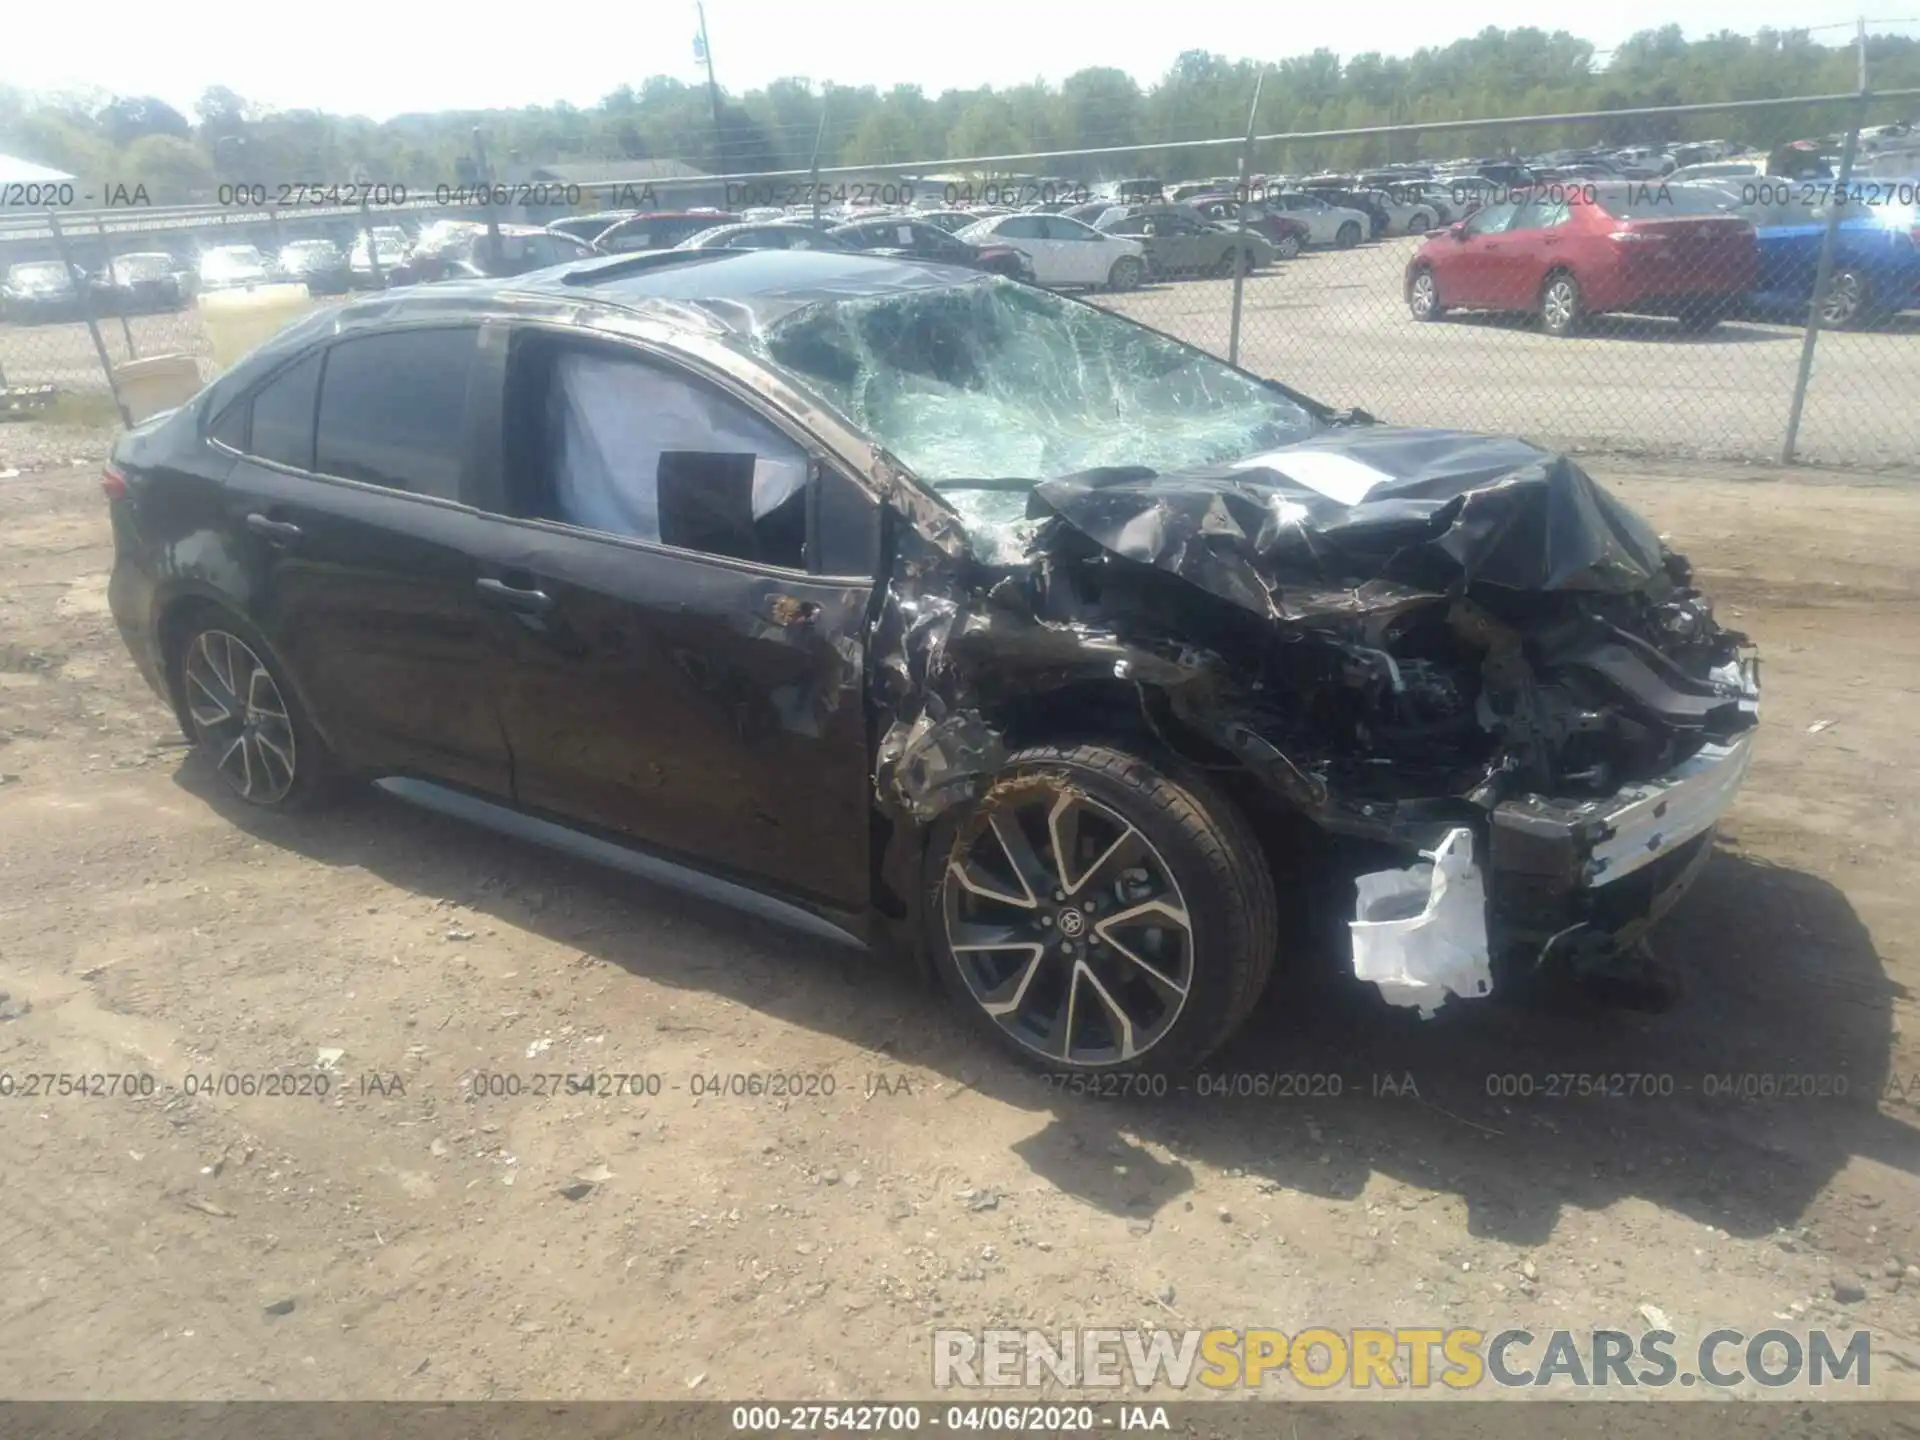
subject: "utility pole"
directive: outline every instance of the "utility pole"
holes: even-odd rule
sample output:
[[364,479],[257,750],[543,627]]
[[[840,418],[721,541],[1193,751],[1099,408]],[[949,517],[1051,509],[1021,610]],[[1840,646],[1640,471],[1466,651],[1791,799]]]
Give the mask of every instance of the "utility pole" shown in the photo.
[[699,20],[699,30],[696,42],[696,57],[705,64],[717,148],[721,156],[722,171],[728,170],[728,158],[725,154],[725,138],[722,123],[722,110],[720,94],[715,75],[704,12],[704,5],[697,0],[696,7]]

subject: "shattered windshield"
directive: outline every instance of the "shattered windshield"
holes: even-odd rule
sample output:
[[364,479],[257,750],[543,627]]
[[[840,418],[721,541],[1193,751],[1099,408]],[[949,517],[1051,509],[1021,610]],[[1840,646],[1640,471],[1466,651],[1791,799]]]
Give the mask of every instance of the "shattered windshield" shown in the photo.
[[[1103,466],[1142,466],[1164,472],[1225,463],[1302,438],[1316,426],[1311,414],[1283,394],[1188,346],[1093,307],[1002,279],[827,302],[798,311],[764,333],[768,355],[948,498],[975,530],[1015,526],[1025,511],[1026,493],[1038,481]],[[1010,535],[981,549],[1000,553],[1019,537]]]

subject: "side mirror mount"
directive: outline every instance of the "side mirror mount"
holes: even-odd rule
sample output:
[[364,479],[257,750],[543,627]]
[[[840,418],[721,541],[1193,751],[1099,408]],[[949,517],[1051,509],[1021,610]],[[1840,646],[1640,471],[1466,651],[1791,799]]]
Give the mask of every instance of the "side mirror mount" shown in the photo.
[[1448,235],[1455,241],[1463,241],[1467,236],[1466,221],[1458,221],[1450,224],[1447,228]]

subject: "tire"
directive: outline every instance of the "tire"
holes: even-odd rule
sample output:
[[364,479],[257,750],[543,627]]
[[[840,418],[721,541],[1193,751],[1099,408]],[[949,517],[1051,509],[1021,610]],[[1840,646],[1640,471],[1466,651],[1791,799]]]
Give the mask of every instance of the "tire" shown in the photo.
[[1702,302],[1683,308],[1676,317],[1680,330],[1688,335],[1703,335],[1715,330],[1728,314],[1728,303],[1720,300]]
[[1342,224],[1337,232],[1335,243],[1338,248],[1352,248],[1358,245],[1363,237],[1358,223],[1350,221]]
[[1303,246],[1298,234],[1288,233],[1274,242],[1277,255],[1282,259],[1289,260],[1297,258],[1302,252]]
[[1821,326],[1835,328],[1850,328],[1868,323],[1872,316],[1872,288],[1869,279],[1862,271],[1849,267],[1843,267],[1830,274],[1828,292],[1821,311]]
[[929,949],[944,985],[975,1026],[1024,1063],[1055,1073],[1182,1073],[1196,1066],[1237,1031],[1268,982],[1277,944],[1277,904],[1263,851],[1244,816],[1198,775],[1102,745],[1038,745],[1013,754],[983,801],[947,816],[931,836],[924,875]]
[[[1234,276],[1239,252],[1235,250],[1228,250],[1213,267],[1214,276],[1224,278],[1230,278]],[[1248,274],[1252,272],[1253,266],[1250,262],[1247,267]]]
[[1415,321],[1432,322],[1441,319],[1445,313],[1445,308],[1440,299],[1437,288],[1437,279],[1429,266],[1423,264],[1415,270],[1407,284],[1407,298],[1410,311]]
[[1114,262],[1109,272],[1107,288],[1113,291],[1128,291],[1138,288],[1144,276],[1145,268],[1141,260],[1132,256],[1122,256]]
[[309,809],[332,798],[338,791],[339,766],[309,720],[272,649],[254,627],[233,613],[208,605],[175,628],[168,654],[168,672],[186,734],[229,796],[260,809],[287,812]]
[[1543,283],[1540,302],[1542,326],[1546,334],[1555,338],[1568,338],[1581,332],[1586,316],[1578,283],[1567,271],[1556,271],[1549,275]]
[[1432,218],[1424,211],[1415,211],[1408,219],[1406,233],[1416,235],[1425,233],[1432,225]]

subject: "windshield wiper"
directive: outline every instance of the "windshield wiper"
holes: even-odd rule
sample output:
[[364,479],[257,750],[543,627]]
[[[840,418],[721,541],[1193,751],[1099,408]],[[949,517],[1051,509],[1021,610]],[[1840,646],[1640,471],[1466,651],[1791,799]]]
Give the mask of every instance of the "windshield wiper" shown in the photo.
[[1031,477],[983,477],[940,480],[927,482],[935,492],[956,491],[1024,492],[1032,489],[1041,481]]

